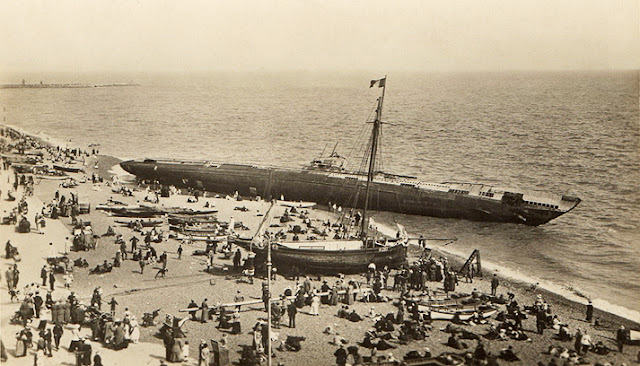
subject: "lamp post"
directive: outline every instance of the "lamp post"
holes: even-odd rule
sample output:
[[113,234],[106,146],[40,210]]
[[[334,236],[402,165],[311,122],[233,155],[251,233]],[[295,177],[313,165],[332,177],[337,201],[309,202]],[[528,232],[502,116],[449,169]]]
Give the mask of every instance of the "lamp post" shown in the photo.
[[271,366],[271,314],[271,271],[272,267],[271,254],[271,245],[269,233],[265,233],[266,238],[267,252],[267,279],[268,301],[268,314],[267,351],[267,365]]

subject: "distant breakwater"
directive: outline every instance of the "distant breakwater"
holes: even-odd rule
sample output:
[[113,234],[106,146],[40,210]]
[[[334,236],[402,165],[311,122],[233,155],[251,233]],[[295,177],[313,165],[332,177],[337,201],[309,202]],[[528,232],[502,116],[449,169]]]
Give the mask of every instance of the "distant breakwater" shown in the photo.
[[22,83],[20,84],[1,84],[0,89],[28,89],[51,88],[96,88],[115,87],[119,87],[138,86],[141,84],[131,83],[123,83],[101,84],[83,84],[71,83],[49,84],[38,83],[36,84],[28,84]]

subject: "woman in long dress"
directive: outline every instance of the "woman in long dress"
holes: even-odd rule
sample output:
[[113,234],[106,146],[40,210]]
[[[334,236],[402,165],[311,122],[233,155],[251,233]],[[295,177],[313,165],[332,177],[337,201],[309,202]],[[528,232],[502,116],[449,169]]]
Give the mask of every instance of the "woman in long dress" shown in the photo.
[[123,327],[124,339],[126,344],[128,344],[131,340],[131,328],[129,323],[130,322],[125,319],[122,326]]
[[132,316],[130,323],[131,330],[130,331],[130,338],[133,343],[136,344],[139,342],[140,335],[140,331],[139,324],[135,316]]
[[181,362],[183,357],[182,356],[182,348],[184,340],[181,338],[174,338],[173,342],[169,356],[169,362]]
[[317,291],[315,291],[313,296],[311,306],[311,310],[310,314],[316,316],[320,315],[319,314],[320,298],[317,293]]
[[236,308],[233,314],[232,315],[231,324],[232,322],[232,334],[237,334],[241,333],[241,327],[239,309]]
[[120,350],[126,347],[124,333],[122,325],[120,322],[116,322],[113,339],[112,343],[115,350]]
[[201,349],[200,352],[200,361],[199,366],[208,366],[210,362],[210,351],[207,344],[204,344]]
[[333,306],[336,306],[338,303],[338,289],[337,285],[330,289],[330,295],[329,304]]
[[17,336],[16,350],[15,355],[16,353],[16,357],[22,357],[26,356],[26,351],[27,353],[26,346],[26,338],[22,332],[20,332]]
[[114,332],[114,323],[110,321],[107,321],[104,326],[104,341],[106,345],[111,345],[113,340]]
[[263,339],[262,336],[262,326],[261,324],[257,324],[254,328],[253,335],[253,346],[257,354],[260,354],[264,353]]

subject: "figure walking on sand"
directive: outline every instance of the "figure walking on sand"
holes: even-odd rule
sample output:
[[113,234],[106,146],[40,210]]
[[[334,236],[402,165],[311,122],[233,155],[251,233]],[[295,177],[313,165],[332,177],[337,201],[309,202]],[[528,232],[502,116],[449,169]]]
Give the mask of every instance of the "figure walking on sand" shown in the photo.
[[491,282],[491,294],[492,296],[496,296],[497,292],[497,289],[499,285],[499,281],[496,274],[494,274],[492,279]]
[[201,309],[202,313],[201,312],[201,317],[200,321],[203,323],[207,323],[208,306],[207,301],[209,299],[205,298],[202,303],[201,305]]
[[317,291],[315,291],[312,298],[310,315],[317,316],[319,315],[320,299],[320,298],[318,295]]
[[590,323],[592,322],[593,318],[593,316],[594,308],[591,300],[589,300],[586,309],[586,321]]

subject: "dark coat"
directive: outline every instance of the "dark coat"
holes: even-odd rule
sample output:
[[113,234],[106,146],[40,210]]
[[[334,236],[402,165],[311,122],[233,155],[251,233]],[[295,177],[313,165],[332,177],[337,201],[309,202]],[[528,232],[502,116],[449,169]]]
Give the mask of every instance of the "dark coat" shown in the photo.
[[289,317],[295,317],[295,316],[297,313],[297,306],[294,304],[296,303],[291,302],[291,303],[287,305],[287,312]]

